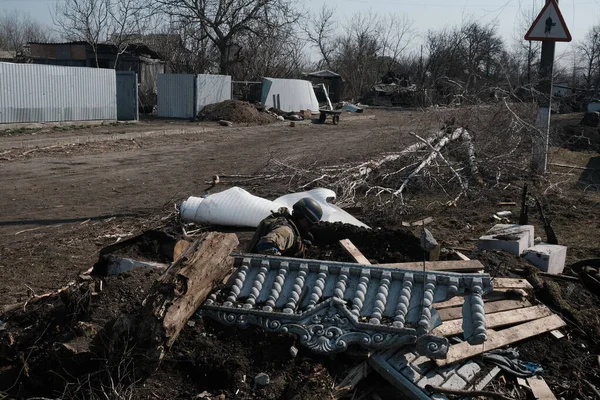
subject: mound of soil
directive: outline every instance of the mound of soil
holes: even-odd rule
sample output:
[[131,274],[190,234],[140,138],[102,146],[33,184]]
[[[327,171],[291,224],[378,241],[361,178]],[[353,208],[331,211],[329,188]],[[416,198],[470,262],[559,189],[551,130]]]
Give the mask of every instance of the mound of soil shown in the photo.
[[222,102],[208,105],[204,107],[200,114],[205,119],[214,121],[223,120],[229,121],[235,123],[250,123],[267,124],[277,121],[273,116],[263,112],[261,112],[253,105],[247,102],[235,100],[227,100]]
[[389,263],[419,261],[423,261],[423,251],[420,247],[419,240],[410,231],[402,230],[366,229],[347,224],[323,222],[311,230],[314,237],[314,246],[310,247],[308,257],[315,259],[354,262],[352,258],[344,251],[338,242],[343,239],[348,239],[373,263]]

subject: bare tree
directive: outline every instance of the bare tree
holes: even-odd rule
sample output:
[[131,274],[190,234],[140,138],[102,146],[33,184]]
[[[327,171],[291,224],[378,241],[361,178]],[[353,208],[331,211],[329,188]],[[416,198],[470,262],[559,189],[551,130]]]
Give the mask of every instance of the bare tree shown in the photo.
[[111,0],[64,0],[57,3],[53,15],[53,20],[63,38],[73,41],[84,41],[89,44],[93,51],[95,57],[96,67],[99,67],[98,56],[98,47],[100,43],[108,38],[109,32],[109,22],[111,15]]
[[304,30],[310,43],[319,50],[322,60],[319,64],[321,65],[325,65],[327,69],[332,69],[331,59],[336,47],[336,40],[335,33],[337,29],[337,24],[334,19],[335,9],[323,5],[318,14],[313,14],[309,15],[306,25],[304,25]]
[[584,40],[577,44],[577,49],[582,65],[583,72],[582,73],[586,89],[597,89],[600,82],[600,25],[595,25],[588,31]]
[[298,15],[292,6],[292,0],[153,0],[156,7],[163,12],[200,33],[200,39],[208,38],[219,52],[219,73],[224,74],[229,73],[230,67],[241,60],[241,51],[244,45],[242,40],[251,37],[259,37],[263,33],[297,21]]
[[109,40],[116,48],[117,54],[114,63],[114,68],[117,68],[117,64],[120,56],[127,50],[132,43],[139,42],[141,35],[145,32],[149,17],[148,9],[144,0],[109,0],[109,11],[108,30]]
[[16,56],[22,53],[27,42],[47,41],[50,37],[50,33],[47,28],[40,23],[31,19],[28,14],[22,14],[15,10],[11,11],[4,11],[0,16],[0,49],[11,52]]

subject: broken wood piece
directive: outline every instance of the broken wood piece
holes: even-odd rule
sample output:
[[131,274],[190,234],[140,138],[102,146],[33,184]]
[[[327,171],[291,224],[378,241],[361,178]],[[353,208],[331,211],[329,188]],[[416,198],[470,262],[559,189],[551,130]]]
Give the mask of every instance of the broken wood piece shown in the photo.
[[471,260],[468,257],[459,251],[458,250],[454,250],[454,254],[456,254],[461,260],[466,261]]
[[469,398],[482,397],[498,399],[503,400],[514,400],[514,398],[506,396],[502,394],[488,391],[478,390],[470,390],[452,389],[439,387],[435,387],[430,385],[426,385],[425,390],[432,393],[447,394],[460,396],[462,398]]
[[423,226],[433,222],[433,218],[431,217],[426,217],[428,218],[421,219],[408,224],[408,226],[412,226],[414,227],[419,226]]
[[[477,260],[454,260],[450,261],[437,261],[425,262],[425,270],[431,271],[466,272],[477,271],[484,268],[483,264]],[[405,263],[391,263],[377,264],[383,267],[392,268],[418,270],[423,270],[423,262],[409,262]]]
[[107,337],[106,355],[109,363],[114,362],[119,365],[118,359],[122,358],[125,350],[129,351],[134,361],[130,364],[135,370],[133,376],[146,376],[155,370],[163,356],[171,347],[187,322],[217,284],[230,274],[233,268],[233,257],[229,256],[239,243],[236,235],[232,233],[210,232],[201,236],[180,255],[155,282],[143,302],[139,312],[132,314],[122,314],[114,321],[105,326]]
[[543,378],[539,376],[532,377],[526,378],[528,384],[533,394],[535,399],[542,400],[556,400],[556,398],[547,384]]
[[498,202],[497,205],[500,206],[516,206],[517,204],[516,202],[510,201],[508,202]]
[[475,390],[481,390],[485,388],[500,372],[502,370],[497,366],[495,366],[492,370],[488,372],[485,376],[481,378],[478,383],[473,386],[474,391]]
[[343,239],[338,242],[343,248],[357,263],[362,264],[370,265],[371,264],[367,258],[359,251],[349,239]]
[[530,389],[530,388],[525,378],[517,377],[517,382],[519,385],[519,386]]
[[561,339],[565,337],[565,335],[561,332],[558,330],[554,330],[549,332],[557,339]]
[[[493,313],[486,313],[486,327],[493,328],[534,320],[552,315],[552,312],[546,307],[542,305]],[[434,329],[431,334],[439,336],[449,336],[461,334],[463,331],[462,325],[463,321],[461,317],[460,319],[446,320],[439,326]]]
[[337,399],[345,396],[354,389],[357,384],[361,381],[368,376],[372,369],[368,364],[367,361],[364,361],[354,367],[348,372],[343,380],[339,384],[334,387],[334,392],[333,397]]
[[525,279],[521,278],[493,278],[492,282],[494,289],[533,289],[532,285]]
[[[493,313],[529,307],[533,305],[527,300],[506,300],[486,302],[484,297],[484,310],[486,314],[491,314]],[[445,321],[462,318],[462,306],[443,309],[437,309],[435,305],[434,305],[440,317]]]
[[450,346],[446,359],[434,360],[440,366],[447,365],[460,360],[467,359],[485,352],[505,346],[561,327],[566,325],[564,321],[558,316],[553,314],[549,316],[536,320],[517,325],[500,331],[488,330],[488,337],[487,341],[480,345],[472,345],[467,342],[462,342],[458,344]]

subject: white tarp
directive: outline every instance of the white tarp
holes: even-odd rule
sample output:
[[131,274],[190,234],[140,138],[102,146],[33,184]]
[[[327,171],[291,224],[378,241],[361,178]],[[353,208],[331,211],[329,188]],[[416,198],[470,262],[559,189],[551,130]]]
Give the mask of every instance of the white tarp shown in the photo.
[[263,78],[262,85],[261,102],[268,108],[274,107],[283,111],[290,112],[297,112],[303,110],[319,111],[319,104],[314,91],[312,83],[304,80],[290,79]]
[[270,215],[271,211],[275,211],[281,207],[286,207],[291,211],[294,203],[304,197],[310,197],[319,202],[323,210],[323,216],[322,221],[331,222],[342,222],[361,227],[369,227],[345,211],[333,204],[328,203],[327,199],[335,199],[335,192],[329,189],[319,188],[304,192],[288,194],[271,201],[255,196],[238,187],[234,187],[222,192],[210,195],[204,198],[196,197],[190,197],[182,203],[180,211],[182,219],[187,222],[192,222],[228,226],[257,227],[261,220]]

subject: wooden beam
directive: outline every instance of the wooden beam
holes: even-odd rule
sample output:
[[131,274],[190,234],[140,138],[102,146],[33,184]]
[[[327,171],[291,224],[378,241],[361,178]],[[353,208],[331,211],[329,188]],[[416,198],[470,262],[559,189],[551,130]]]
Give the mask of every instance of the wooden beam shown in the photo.
[[532,285],[525,279],[521,278],[494,278],[492,281],[494,289],[533,289]]
[[524,323],[499,331],[488,330],[488,337],[487,341],[480,345],[472,345],[467,342],[462,342],[458,344],[450,346],[446,359],[436,360],[437,365],[442,366],[473,357],[482,353],[508,345],[561,327],[567,324],[557,315],[551,315],[540,319]]
[[[542,305],[541,305],[519,309],[500,312],[490,314],[486,313],[486,328],[493,328],[539,319],[551,315],[552,313],[548,308]],[[450,320],[445,321],[439,326],[434,329],[431,334],[439,336],[450,336],[459,334],[463,332],[462,326],[463,322],[462,318],[458,319]]]
[[[425,262],[425,271],[449,271],[464,272],[477,271],[485,268],[479,260],[453,260],[451,261],[439,261]],[[423,262],[408,262],[406,263],[391,263],[377,264],[380,266],[388,268],[408,269],[415,270],[423,270]]]
[[542,400],[556,400],[555,396],[552,392],[543,378],[538,376],[526,378],[528,384],[533,394],[535,399]]
[[339,242],[342,247],[357,263],[362,264],[369,265],[371,264],[367,258],[359,251],[349,239],[343,239],[339,241]]
[[[485,302],[484,298],[484,310],[486,314],[491,314],[499,312],[518,309],[533,306],[528,300],[505,300],[489,302]],[[438,310],[437,310],[439,315],[443,321],[448,321],[456,319],[462,319],[462,307],[454,307]]]

